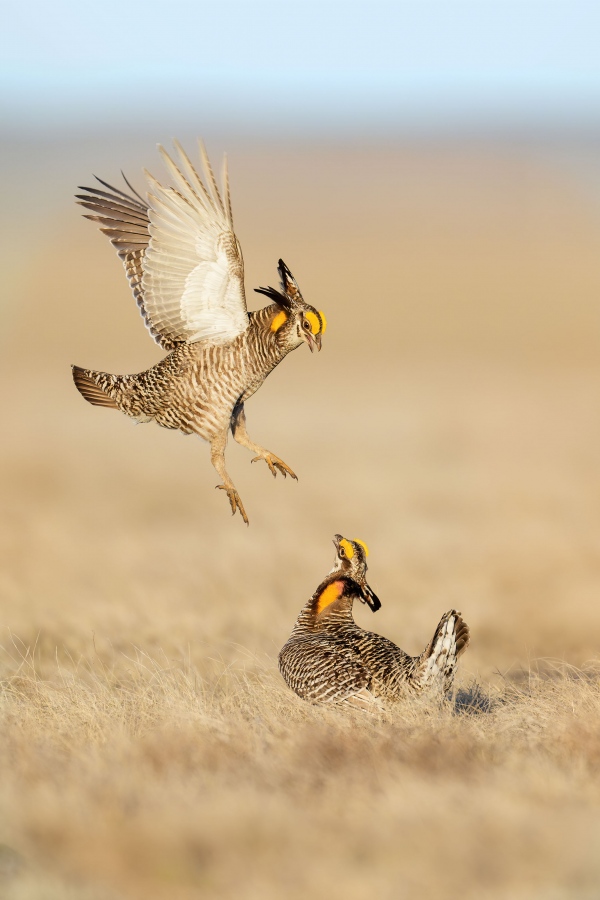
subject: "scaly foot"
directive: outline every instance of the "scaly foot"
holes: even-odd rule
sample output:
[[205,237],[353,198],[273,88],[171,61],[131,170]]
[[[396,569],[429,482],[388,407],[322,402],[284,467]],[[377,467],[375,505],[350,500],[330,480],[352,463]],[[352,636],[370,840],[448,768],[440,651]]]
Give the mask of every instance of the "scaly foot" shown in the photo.
[[231,505],[233,516],[238,509],[245,523],[248,525],[249,521],[242,503],[237,491],[233,487],[229,488],[224,484],[219,484],[215,488],[225,490]]
[[298,480],[296,474],[279,458],[268,451],[265,451],[251,460],[252,463],[256,461],[263,460],[265,461],[274,477],[276,477],[277,469],[285,477],[289,474],[293,479]]

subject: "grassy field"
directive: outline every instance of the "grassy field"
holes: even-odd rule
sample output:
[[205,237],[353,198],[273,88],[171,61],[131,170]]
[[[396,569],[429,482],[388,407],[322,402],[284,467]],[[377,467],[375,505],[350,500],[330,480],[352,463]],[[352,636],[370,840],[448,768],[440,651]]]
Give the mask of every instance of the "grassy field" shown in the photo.
[[[234,146],[230,153],[234,214],[246,259],[247,287],[274,282],[277,257],[286,259],[308,299],[327,313],[329,328],[319,357],[301,349],[288,358],[247,406],[249,433],[296,469],[300,483],[273,479],[234,444],[227,462],[251,520],[232,519],[203,444],[84,404],[70,381],[69,363],[121,372],[141,370],[161,357],[145,333],[112,248],[69,205],[75,185],[147,165],[158,172],[151,145],[119,138],[100,144],[8,146],[1,151],[9,178],[0,227],[3,280],[0,385],[2,404],[0,555],[2,726],[0,733],[0,897],[14,900],[87,900],[340,897],[590,900],[600,892],[600,694],[597,659],[600,634],[600,266],[600,204],[585,170],[590,148],[549,151],[532,146],[284,147]],[[442,710],[411,703],[376,717],[308,707],[289,692],[277,673],[276,658],[301,606],[332,565],[334,532],[364,539],[371,547],[369,581],[384,605],[375,617],[361,606],[356,620],[418,653],[446,608],[458,607],[471,627],[472,644],[461,661],[457,697]]]

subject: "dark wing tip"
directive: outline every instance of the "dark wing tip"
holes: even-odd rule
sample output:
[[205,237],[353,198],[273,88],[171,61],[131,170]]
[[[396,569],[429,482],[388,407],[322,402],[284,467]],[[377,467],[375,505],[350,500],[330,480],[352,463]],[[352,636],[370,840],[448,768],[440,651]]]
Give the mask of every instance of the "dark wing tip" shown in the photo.
[[146,205],[146,201],[131,184],[122,169],[121,174],[127,186],[132,192],[142,203],[142,204]]

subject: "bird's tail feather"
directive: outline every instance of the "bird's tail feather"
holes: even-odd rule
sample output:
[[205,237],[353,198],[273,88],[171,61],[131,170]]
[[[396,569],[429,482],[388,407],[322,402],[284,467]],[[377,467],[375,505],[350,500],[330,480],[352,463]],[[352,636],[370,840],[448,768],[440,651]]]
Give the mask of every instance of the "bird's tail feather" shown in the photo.
[[425,688],[436,685],[440,685],[444,691],[448,691],[452,685],[458,659],[466,649],[470,640],[469,628],[458,611],[450,610],[443,616],[438,625],[431,641],[420,657],[415,679],[421,688]]
[[117,409],[119,408],[116,402],[98,382],[98,379],[102,377],[104,373],[95,372],[92,370],[86,370],[77,366],[72,366],[73,379],[76,387],[84,398],[93,405]]

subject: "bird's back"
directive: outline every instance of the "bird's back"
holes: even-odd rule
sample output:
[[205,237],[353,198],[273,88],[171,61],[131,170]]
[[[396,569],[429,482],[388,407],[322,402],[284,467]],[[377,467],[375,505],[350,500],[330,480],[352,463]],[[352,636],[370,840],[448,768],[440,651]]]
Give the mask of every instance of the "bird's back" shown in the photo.
[[229,342],[200,341],[192,343],[181,342],[159,362],[143,372],[123,376],[77,368],[76,384],[85,397],[96,405],[114,406],[133,418],[146,421],[152,420],[164,427],[198,434],[208,440],[217,431],[227,426],[234,406],[252,395],[282,358],[269,333],[267,324],[269,315],[261,310],[252,315],[249,329]]
[[370,675],[369,690],[377,697],[392,700],[401,699],[408,692],[420,694],[432,691],[444,694],[451,689],[458,660],[469,644],[470,632],[460,613],[451,609],[442,617],[430,642],[420,655],[412,657],[390,640],[376,633],[366,631],[356,626],[339,629],[339,639],[355,652]]
[[355,653],[369,674],[369,688],[376,697],[393,699],[405,693],[410,684],[411,678],[417,660],[406,653],[392,641],[377,633],[365,630],[356,625],[352,627],[341,628],[338,638]]
[[467,646],[469,637],[467,626],[459,615],[453,610],[444,615],[429,645],[422,654],[413,658],[385,636],[360,628],[354,621],[332,619],[323,623],[316,629],[299,620],[289,639],[280,652],[279,663],[281,673],[291,688],[302,697],[313,702],[340,702],[365,689],[375,698],[392,701],[400,700],[410,694],[420,694],[432,689],[444,693],[451,688],[458,658]]
[[322,632],[312,632],[293,633],[279,653],[279,669],[285,681],[300,697],[314,703],[334,703],[341,702],[369,686],[369,674],[359,657],[345,641],[340,639],[335,633]]

